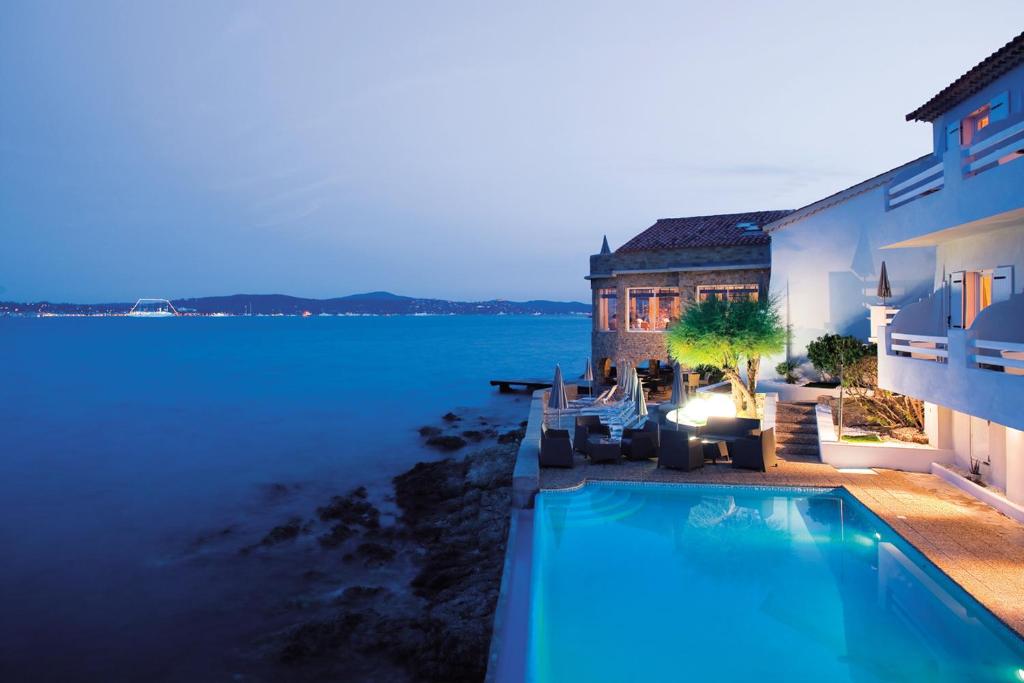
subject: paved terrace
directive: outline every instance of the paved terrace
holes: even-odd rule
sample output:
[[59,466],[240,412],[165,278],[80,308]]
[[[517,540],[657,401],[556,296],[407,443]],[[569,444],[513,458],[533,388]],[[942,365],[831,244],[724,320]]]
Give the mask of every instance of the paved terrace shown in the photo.
[[686,472],[656,468],[654,461],[591,465],[577,453],[573,469],[541,468],[540,485],[543,490],[574,487],[588,480],[606,480],[785,486],[844,487],[921,551],[936,565],[1020,635],[1024,637],[1024,526],[970,497],[933,475],[878,469],[876,475],[842,473],[830,466],[816,462],[783,461],[766,473],[734,469],[727,464],[707,465],[701,470]]

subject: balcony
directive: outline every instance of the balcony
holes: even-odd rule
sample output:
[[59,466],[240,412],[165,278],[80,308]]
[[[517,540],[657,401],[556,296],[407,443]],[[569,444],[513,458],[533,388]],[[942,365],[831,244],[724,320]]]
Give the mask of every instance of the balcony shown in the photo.
[[945,184],[945,177],[943,160],[939,157],[932,156],[923,160],[895,178],[886,189],[886,208],[890,210],[902,206],[908,202],[915,200],[941,190]]
[[943,310],[943,292],[939,291],[927,299],[903,308],[888,327],[879,327],[878,374],[880,387],[1017,429],[1024,429],[1024,294],[1018,294],[1005,301],[991,305],[979,313],[970,329],[945,329]]
[[947,229],[1024,208],[1020,188],[1024,182],[1024,142],[1024,113],[1019,113],[984,128],[968,145],[951,144],[944,153],[930,155],[919,160],[893,177],[885,188],[884,199],[889,231],[895,234],[913,233],[917,228],[926,226],[929,232]]

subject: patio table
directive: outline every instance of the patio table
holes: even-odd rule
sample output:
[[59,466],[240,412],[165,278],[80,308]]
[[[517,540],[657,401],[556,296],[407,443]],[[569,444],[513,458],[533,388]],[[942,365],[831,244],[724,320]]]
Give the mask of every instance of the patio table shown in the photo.
[[592,463],[611,462],[618,462],[621,458],[621,445],[620,441],[606,437],[592,436],[587,439],[587,453]]

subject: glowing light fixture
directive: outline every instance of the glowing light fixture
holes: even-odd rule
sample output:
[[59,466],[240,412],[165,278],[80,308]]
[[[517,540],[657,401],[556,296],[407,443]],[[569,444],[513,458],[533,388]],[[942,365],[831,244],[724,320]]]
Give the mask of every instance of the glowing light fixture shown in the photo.
[[838,472],[846,474],[856,474],[871,475],[875,475],[878,473],[870,468],[836,468]]
[[1016,677],[1018,681],[1024,682],[1024,668],[1018,668],[1016,671]]
[[670,411],[666,414],[666,420],[679,424],[695,426],[705,425],[709,417],[736,417],[736,409],[730,395],[707,392],[702,392],[689,399],[681,408]]

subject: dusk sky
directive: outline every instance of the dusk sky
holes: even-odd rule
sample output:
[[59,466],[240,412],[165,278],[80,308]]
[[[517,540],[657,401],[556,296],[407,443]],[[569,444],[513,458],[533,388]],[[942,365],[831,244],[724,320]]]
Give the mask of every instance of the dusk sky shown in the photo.
[[495,3],[4,2],[0,27],[0,300],[97,302],[247,292],[323,297],[380,289],[411,295],[461,299],[512,298],[587,299],[587,260],[606,232],[613,248],[661,217],[798,207],[930,151],[930,125],[904,122],[904,115],[1019,33],[1024,23],[1024,1],[992,0],[984,5],[985,21],[960,21],[968,6],[957,2],[819,2]]

